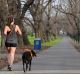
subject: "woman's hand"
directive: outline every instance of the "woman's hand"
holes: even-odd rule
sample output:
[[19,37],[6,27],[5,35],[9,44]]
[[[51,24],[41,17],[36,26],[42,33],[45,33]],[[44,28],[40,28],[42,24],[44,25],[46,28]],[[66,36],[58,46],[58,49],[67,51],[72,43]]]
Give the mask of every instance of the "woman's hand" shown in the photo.
[[21,36],[22,34],[21,30],[17,24],[16,27],[17,31]]
[[4,31],[4,35],[7,35],[7,32],[10,31],[9,27],[7,26],[5,26]]

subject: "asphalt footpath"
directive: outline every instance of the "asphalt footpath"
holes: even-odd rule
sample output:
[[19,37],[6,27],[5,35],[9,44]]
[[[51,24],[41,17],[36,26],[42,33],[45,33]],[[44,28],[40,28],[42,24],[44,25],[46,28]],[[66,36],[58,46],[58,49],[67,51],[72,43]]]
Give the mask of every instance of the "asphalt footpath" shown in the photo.
[[[32,69],[31,71],[27,71],[27,74],[80,74],[80,52],[77,51],[71,43],[70,40],[70,38],[66,37],[64,37],[62,41],[56,45],[47,49],[48,50],[42,51],[38,54],[37,53],[37,57],[34,57],[32,61]],[[11,72],[7,71],[7,67],[3,68],[0,73],[1,74],[19,74],[17,73],[21,74],[25,74],[24,73],[22,70],[22,62],[18,62],[20,63],[13,64],[13,71]]]

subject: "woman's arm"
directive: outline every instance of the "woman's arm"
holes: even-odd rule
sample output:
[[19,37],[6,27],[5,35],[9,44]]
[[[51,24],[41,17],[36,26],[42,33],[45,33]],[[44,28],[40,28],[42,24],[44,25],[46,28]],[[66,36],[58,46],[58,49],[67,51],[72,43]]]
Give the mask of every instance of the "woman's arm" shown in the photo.
[[22,34],[21,30],[17,24],[16,27],[17,31],[21,36]]
[[8,27],[6,25],[4,28],[4,35],[7,35]]

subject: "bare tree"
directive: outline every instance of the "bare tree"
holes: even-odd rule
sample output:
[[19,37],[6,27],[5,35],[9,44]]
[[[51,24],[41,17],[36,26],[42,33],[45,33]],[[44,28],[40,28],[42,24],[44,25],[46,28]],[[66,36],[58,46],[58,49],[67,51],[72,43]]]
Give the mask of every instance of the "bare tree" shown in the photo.
[[[8,11],[7,0],[0,0],[0,22],[1,34],[1,38],[4,38],[3,32],[4,26],[6,23],[6,19],[8,15]],[[1,46],[3,50],[4,47],[4,39],[0,39],[3,40],[1,42]]]
[[32,25],[34,30],[35,34],[36,37],[40,37],[41,32],[42,34],[41,29],[43,27],[40,27],[44,25],[42,24],[43,18],[43,14],[48,5],[49,5],[50,1],[49,0],[45,3],[45,7],[44,4],[44,0],[38,0],[34,2],[34,3],[29,10],[30,10],[30,12],[33,18],[33,22],[34,21]]
[[80,22],[79,15],[80,17],[79,13],[80,15],[80,10],[79,5],[80,7],[80,1],[78,0],[65,0],[67,1],[63,0],[62,1],[66,2],[64,4],[60,3],[59,6],[60,7],[57,7],[53,6],[53,8],[66,15],[65,19],[66,18],[67,18],[66,21],[67,19],[69,23],[68,24],[70,25],[66,25],[73,30],[70,30],[73,32],[70,32],[68,29],[67,32],[70,33],[72,33],[73,36],[77,36],[75,35],[78,34],[78,43],[79,41],[79,36],[80,30],[79,32],[80,28],[79,24],[80,26]]

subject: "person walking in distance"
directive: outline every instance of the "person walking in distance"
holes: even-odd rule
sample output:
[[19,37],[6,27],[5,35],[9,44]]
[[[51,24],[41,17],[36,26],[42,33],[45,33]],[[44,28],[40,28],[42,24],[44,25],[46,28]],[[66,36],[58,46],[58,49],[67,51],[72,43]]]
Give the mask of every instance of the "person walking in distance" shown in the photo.
[[22,34],[21,30],[18,25],[16,25],[14,20],[12,16],[8,16],[7,21],[7,23],[4,28],[4,35],[6,36],[5,45],[7,50],[7,54],[8,66],[8,70],[11,71],[12,71],[12,65],[14,61],[15,49],[16,51],[17,43],[17,32],[19,35],[23,35]]

